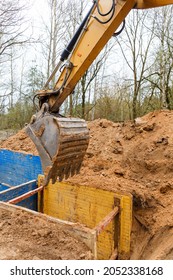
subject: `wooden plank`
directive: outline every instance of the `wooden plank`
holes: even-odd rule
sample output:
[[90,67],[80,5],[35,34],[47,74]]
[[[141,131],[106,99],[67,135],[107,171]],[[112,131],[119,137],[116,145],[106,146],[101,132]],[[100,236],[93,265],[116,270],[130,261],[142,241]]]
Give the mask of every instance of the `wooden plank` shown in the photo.
[[118,207],[115,207],[100,223],[94,228],[96,232],[97,237],[107,226],[114,218],[118,213],[119,211]]
[[132,221],[132,195],[128,194],[124,193],[126,194],[116,194],[115,196],[119,201],[120,212],[119,217],[119,230],[118,251],[118,259],[129,259],[130,255],[130,248]]
[[22,201],[27,198],[32,196],[40,191],[42,191],[44,187],[43,186],[36,188],[37,189],[28,192],[24,194],[12,199],[7,202],[11,204],[16,204],[20,202],[21,201]]
[[[28,182],[9,189],[4,191],[0,192],[0,201],[2,201],[6,202],[17,197],[26,193],[26,192],[31,191],[37,188],[37,184],[36,180],[33,180]],[[37,194],[35,194],[31,197],[27,198],[24,200],[18,203],[18,205],[34,210],[37,210]]]
[[9,210],[10,211],[23,211],[31,214],[47,221],[53,222],[63,226],[63,229],[73,236],[76,237],[84,243],[86,244],[93,254],[95,259],[97,259],[96,240],[96,235],[94,230],[90,229],[85,226],[78,223],[74,223],[72,222],[66,221],[52,217],[42,213],[34,211],[30,209],[25,208],[15,205],[3,202],[0,202],[0,208]]

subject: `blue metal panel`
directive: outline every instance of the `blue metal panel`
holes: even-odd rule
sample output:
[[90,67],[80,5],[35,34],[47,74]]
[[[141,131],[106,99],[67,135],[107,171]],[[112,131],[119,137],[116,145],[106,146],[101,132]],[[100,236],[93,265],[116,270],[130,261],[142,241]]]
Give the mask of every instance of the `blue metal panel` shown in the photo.
[[6,184],[0,183],[0,191],[1,191],[5,190],[9,188],[9,186],[4,185]]
[[[6,202],[23,194],[32,190],[36,189],[37,185],[37,184],[36,180],[32,180],[32,181],[19,185],[15,187],[10,188],[7,190],[1,191],[0,194],[0,201],[2,201]],[[17,205],[31,209],[36,211],[38,210],[37,203],[37,194],[34,195],[18,203]]]
[[29,154],[21,153],[7,150],[3,149],[0,149],[0,183],[4,185],[9,185],[14,186],[33,180],[37,179],[38,175],[39,174],[43,174],[42,169],[40,157]]

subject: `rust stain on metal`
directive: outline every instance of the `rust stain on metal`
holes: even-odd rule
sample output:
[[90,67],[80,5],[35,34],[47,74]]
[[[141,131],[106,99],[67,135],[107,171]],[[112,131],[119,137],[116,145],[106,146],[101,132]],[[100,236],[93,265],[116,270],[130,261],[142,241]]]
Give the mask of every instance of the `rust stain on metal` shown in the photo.
[[45,124],[41,125],[38,131],[35,131],[35,135],[38,137],[41,137],[45,129],[45,125],[43,125]]

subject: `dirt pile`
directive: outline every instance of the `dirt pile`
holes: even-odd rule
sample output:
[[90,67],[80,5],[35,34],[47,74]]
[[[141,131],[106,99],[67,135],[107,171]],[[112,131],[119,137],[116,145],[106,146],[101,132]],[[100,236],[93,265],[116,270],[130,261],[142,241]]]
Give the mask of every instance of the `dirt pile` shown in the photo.
[[81,242],[73,237],[65,231],[63,227],[56,223],[51,221],[47,221],[40,217],[36,217],[31,214],[26,212],[19,209],[4,209],[0,204],[0,260],[7,259],[21,259],[26,260],[30,259],[37,260],[42,260],[46,259],[53,260],[69,260],[92,259],[92,255],[86,246]]
[[[93,121],[88,123],[91,139],[80,174],[79,174],[67,180],[73,184],[77,184],[88,185],[109,190],[130,192],[133,196],[134,211],[133,216],[132,242],[131,259],[173,259],[173,181],[172,177],[173,167],[173,111],[163,111],[150,113],[143,117],[136,119],[135,122],[117,123],[102,119]],[[37,154],[35,147],[22,131],[3,142],[0,147],[15,150],[20,150]]]
[[31,153],[34,155],[36,155],[38,154],[37,150],[35,146],[28,136],[26,134],[24,130],[20,130],[17,134],[15,134],[8,138],[0,142],[0,148],[3,149],[8,149],[10,150]]

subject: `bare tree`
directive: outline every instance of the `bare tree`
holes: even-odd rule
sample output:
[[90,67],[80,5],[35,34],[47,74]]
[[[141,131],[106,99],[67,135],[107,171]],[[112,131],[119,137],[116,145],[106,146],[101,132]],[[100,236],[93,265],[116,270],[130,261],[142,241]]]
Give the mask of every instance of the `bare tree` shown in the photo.
[[155,30],[154,32],[157,39],[157,47],[153,55],[154,59],[155,57],[154,65],[151,76],[148,79],[153,89],[153,96],[159,96],[160,104],[160,108],[173,109],[173,92],[172,88],[173,80],[173,50],[172,39],[173,31],[172,26],[173,22],[172,18],[173,6],[164,7],[159,9],[154,12],[155,24]]
[[0,5],[0,53],[1,63],[2,61],[2,56],[8,55],[8,51],[11,46],[14,45],[20,45],[27,41],[24,39],[23,34],[25,29],[21,28],[21,26],[26,20],[23,14],[23,10],[26,9],[26,5],[24,5],[22,1],[18,0],[1,0]]
[[153,62],[148,59],[149,58],[150,50],[152,46],[152,42],[154,37],[154,24],[151,25],[151,31],[149,32],[146,28],[147,20],[147,16],[148,12],[133,11],[128,18],[125,30],[126,35],[127,36],[117,40],[121,51],[128,67],[130,71],[129,76],[126,80],[131,82],[131,86],[133,90],[132,105],[132,115],[134,120],[140,112],[139,113],[140,104],[140,100],[144,82],[144,78],[147,74],[150,67]]
[[14,85],[15,81],[14,74],[15,69],[14,68],[14,60],[18,56],[16,51],[16,47],[20,47],[24,45],[29,39],[24,36],[25,32],[27,28],[27,20],[25,16],[24,12],[27,8],[23,1],[19,0],[1,0],[0,3],[0,69],[1,73],[0,84],[0,97],[1,107],[4,111],[5,106],[9,107],[13,106],[14,100],[14,90],[15,92]]
[[[56,65],[58,57],[63,47],[61,41],[62,38],[64,34],[64,18],[62,15],[62,6],[64,5],[64,1],[60,0],[47,0],[48,10],[47,17],[46,19],[42,18],[42,27],[43,25],[41,38],[42,52],[43,58],[46,63],[45,75],[48,80],[48,76],[49,77]],[[52,82],[52,86],[54,85],[55,81],[55,77],[54,77]]]

